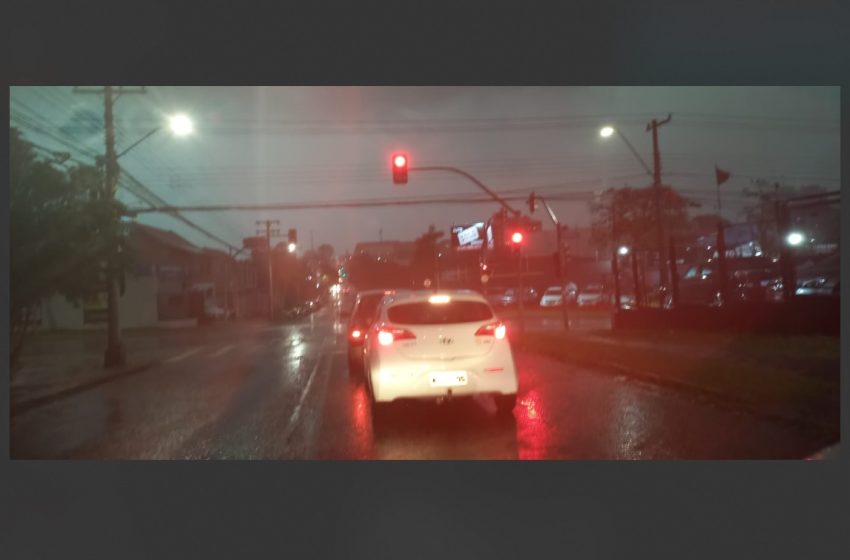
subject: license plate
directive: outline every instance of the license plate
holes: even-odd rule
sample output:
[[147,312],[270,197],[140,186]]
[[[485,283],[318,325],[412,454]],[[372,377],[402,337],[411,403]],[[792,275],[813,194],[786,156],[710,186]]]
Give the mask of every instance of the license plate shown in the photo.
[[437,387],[460,386],[467,385],[468,381],[467,371],[442,371],[440,372],[432,372],[430,375],[430,380],[431,386]]

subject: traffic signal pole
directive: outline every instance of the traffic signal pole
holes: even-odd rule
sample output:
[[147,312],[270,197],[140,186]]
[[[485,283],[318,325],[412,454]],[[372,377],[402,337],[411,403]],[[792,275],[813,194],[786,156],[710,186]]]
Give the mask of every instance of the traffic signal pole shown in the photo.
[[268,306],[269,320],[274,319],[273,310],[273,276],[272,249],[271,240],[272,236],[279,236],[280,234],[279,230],[272,230],[271,228],[272,224],[279,224],[279,220],[257,220],[256,225],[265,225],[265,230],[257,230],[258,235],[265,233],[267,244],[268,270],[268,277],[269,289]]
[[410,167],[408,171],[441,171],[450,172],[462,176],[472,182],[508,211],[514,215],[519,216],[520,212],[512,207],[496,193],[490,189],[479,180],[472,175],[458,168],[447,166],[425,166],[421,167]]
[[566,280],[566,259],[564,254],[563,235],[563,227],[554,212],[544,198],[532,192],[528,200],[530,213],[534,213],[536,206],[536,202],[540,201],[546,209],[549,216],[556,229],[556,238],[559,274],[559,278],[561,286],[562,300],[562,310],[564,329],[569,331],[569,319],[567,305]]

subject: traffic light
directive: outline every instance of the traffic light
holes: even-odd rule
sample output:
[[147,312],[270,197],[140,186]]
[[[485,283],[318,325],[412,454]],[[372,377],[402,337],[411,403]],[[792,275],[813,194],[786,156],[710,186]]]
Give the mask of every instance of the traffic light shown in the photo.
[[537,201],[535,193],[532,192],[529,196],[528,200],[528,204],[530,212],[530,213],[534,213],[536,209]]
[[520,230],[516,230],[511,232],[510,237],[510,241],[512,245],[517,246],[522,245],[525,239],[525,234]]
[[297,230],[293,228],[288,230],[288,243],[293,244],[297,244]]
[[394,184],[407,184],[408,178],[408,165],[409,161],[406,154],[399,153],[392,155],[391,164]]

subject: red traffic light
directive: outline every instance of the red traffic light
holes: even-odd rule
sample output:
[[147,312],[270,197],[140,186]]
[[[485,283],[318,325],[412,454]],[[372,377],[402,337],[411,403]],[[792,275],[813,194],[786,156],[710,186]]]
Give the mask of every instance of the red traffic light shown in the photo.
[[522,243],[524,239],[524,237],[523,233],[519,231],[516,231],[512,233],[510,238],[512,243],[518,245]]
[[393,176],[393,184],[406,184],[408,177],[408,158],[406,154],[394,154],[391,159],[391,164]]

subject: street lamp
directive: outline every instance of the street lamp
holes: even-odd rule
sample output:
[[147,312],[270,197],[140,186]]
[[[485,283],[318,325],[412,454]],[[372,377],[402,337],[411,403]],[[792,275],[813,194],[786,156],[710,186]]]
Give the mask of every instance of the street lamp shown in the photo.
[[616,133],[626,145],[642,166],[648,175],[652,176],[653,172],[623,133],[617,128],[606,125],[599,130],[600,137],[607,139],[614,135]]
[[187,115],[181,113],[174,115],[169,118],[169,128],[171,129],[172,133],[179,137],[187,136],[194,132],[194,128],[193,123]]
[[[172,116],[168,118],[168,127],[172,134],[177,137],[184,137],[194,133],[194,125],[190,118],[186,115],[181,113]],[[120,158],[164,127],[161,125],[156,127],[118,154],[116,156],[116,160]]]
[[802,233],[798,232],[791,232],[786,236],[786,241],[789,245],[793,246],[797,246],[801,245],[804,241],[805,237]]
[[619,255],[624,256],[628,254],[629,252],[629,248],[626,246],[620,246],[618,250]]
[[288,252],[290,253],[294,253],[296,249],[296,244],[294,243],[289,243],[287,247]]

